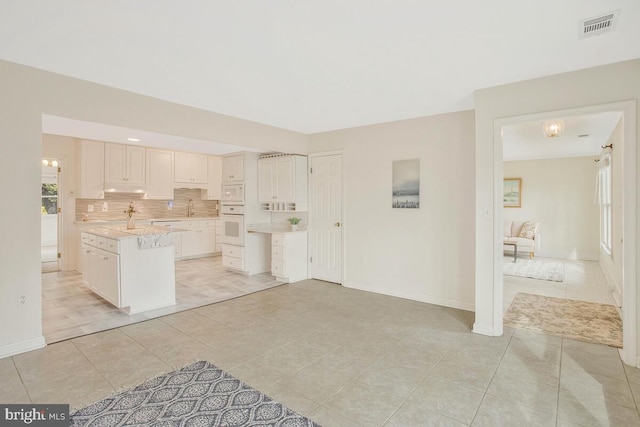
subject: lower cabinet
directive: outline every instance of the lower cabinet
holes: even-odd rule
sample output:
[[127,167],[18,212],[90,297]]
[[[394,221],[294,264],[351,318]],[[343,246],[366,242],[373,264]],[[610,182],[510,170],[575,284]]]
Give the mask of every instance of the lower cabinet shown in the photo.
[[245,271],[244,252],[244,247],[235,245],[223,244],[222,247],[222,261],[223,267],[235,270],[241,271]]
[[111,252],[97,247],[110,247],[117,251],[118,245],[116,241],[100,237],[96,239],[95,236],[90,240],[83,232],[83,241],[88,242],[82,244],[83,284],[97,294],[114,305],[120,308],[120,262],[118,253]]
[[187,230],[180,233],[176,233],[177,238],[173,239],[176,251],[175,258],[182,258],[204,256],[213,254],[222,250],[217,232],[217,224],[221,221],[217,220],[189,220],[187,221],[180,221],[172,222],[172,225],[176,228]]
[[307,266],[307,232],[296,232],[294,233],[273,233],[271,240],[271,272],[278,280],[290,283],[306,279],[308,275]]

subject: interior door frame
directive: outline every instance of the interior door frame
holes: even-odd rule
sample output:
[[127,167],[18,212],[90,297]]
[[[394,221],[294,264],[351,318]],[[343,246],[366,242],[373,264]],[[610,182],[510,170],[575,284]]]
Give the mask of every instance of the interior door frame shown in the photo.
[[624,137],[623,160],[623,269],[622,274],[623,298],[623,347],[621,351],[622,360],[627,364],[633,366],[640,366],[636,351],[637,339],[637,320],[636,245],[636,173],[637,169],[636,112],[636,101],[624,101],[615,103],[604,104],[511,117],[494,120],[494,195],[493,202],[494,214],[493,295],[493,314],[494,324],[499,328],[498,335],[502,335],[503,321],[503,247],[502,243],[503,221],[503,181],[504,174],[503,141],[501,131],[502,127],[527,121],[542,120],[564,116],[573,116],[615,111],[622,113],[624,122],[623,133]]
[[[342,219],[341,258],[341,285],[345,284],[345,260],[346,238],[346,231],[345,202],[344,204],[345,196],[344,158],[344,150],[333,150],[331,151],[309,153],[307,156],[309,161],[308,164],[308,194],[311,195],[311,172],[312,162],[314,158],[328,156],[337,155],[341,155],[341,181],[340,185],[341,191],[341,215]],[[309,259],[311,256],[311,243],[309,238],[308,241],[308,260],[307,277],[311,280],[311,268]],[[309,196],[309,212],[313,207],[313,202]],[[308,226],[312,228],[311,214],[308,217]]]

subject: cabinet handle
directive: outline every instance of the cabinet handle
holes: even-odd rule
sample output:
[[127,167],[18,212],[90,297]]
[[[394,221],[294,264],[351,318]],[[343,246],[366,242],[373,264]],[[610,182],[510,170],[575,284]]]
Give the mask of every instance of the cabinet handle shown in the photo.
[[104,260],[106,261],[110,259],[107,257],[103,257],[103,261]]

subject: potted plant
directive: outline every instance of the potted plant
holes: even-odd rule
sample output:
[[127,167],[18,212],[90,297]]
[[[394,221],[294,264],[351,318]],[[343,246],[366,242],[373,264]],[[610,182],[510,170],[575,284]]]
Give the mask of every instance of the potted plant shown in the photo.
[[296,231],[299,223],[300,223],[301,219],[302,218],[293,217],[291,217],[286,220],[290,223],[291,229],[292,231]]

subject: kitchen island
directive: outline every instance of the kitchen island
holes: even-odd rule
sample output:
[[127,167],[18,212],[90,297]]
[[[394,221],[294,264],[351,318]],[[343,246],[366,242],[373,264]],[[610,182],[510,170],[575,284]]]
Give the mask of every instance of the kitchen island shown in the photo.
[[81,231],[82,248],[83,284],[109,302],[129,314],[133,314],[168,306],[175,304],[175,270],[173,240],[173,234],[182,230],[172,228],[147,225],[128,230],[125,225],[100,225]]

